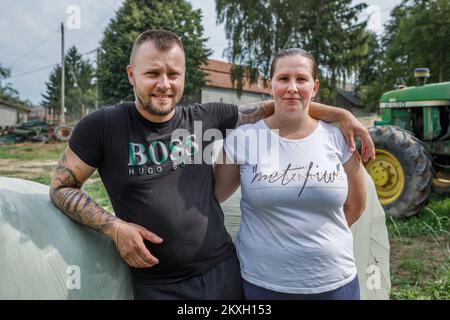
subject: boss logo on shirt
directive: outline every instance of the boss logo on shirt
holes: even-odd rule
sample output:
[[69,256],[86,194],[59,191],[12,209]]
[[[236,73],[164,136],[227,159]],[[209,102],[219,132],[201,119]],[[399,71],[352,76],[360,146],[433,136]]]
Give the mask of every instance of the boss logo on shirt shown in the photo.
[[200,151],[200,147],[196,141],[196,136],[194,134],[178,139],[172,139],[169,143],[157,140],[151,142],[147,145],[140,143],[129,142],[129,154],[128,171],[129,175],[137,175],[160,173],[167,167],[166,163],[170,161],[172,170],[176,170],[179,166],[183,167],[185,164],[189,164],[193,161],[192,157]]

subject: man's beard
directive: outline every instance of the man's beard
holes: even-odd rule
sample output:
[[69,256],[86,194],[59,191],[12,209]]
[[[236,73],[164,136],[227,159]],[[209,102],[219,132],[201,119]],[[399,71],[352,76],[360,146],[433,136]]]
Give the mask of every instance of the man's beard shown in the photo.
[[175,108],[178,101],[175,101],[170,107],[166,109],[162,109],[158,108],[150,102],[151,97],[149,95],[147,101],[144,101],[139,94],[135,91],[135,95],[140,104],[144,110],[154,115],[163,116],[165,116],[171,113],[174,109]]

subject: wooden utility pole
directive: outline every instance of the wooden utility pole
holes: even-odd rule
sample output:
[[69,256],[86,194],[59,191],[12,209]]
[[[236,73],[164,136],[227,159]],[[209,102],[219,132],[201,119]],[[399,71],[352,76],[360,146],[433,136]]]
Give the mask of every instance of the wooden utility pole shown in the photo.
[[61,26],[61,108],[60,115],[59,124],[65,124],[65,115],[64,117],[65,109],[65,63],[64,42],[64,24],[62,21]]
[[95,99],[95,109],[98,109],[98,76],[99,52],[100,48],[98,47],[96,50],[96,82]]

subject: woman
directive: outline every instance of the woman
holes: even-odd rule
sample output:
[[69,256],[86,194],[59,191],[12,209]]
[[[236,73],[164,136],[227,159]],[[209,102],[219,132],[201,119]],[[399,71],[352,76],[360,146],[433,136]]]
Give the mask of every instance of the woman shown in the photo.
[[[319,88],[319,82],[316,78],[316,62],[312,55],[300,49],[288,49],[280,52],[272,61],[269,86],[275,101],[275,114],[254,124],[241,126],[228,136],[224,144],[227,162],[236,164],[215,164],[216,197],[221,202],[227,199],[241,183],[241,204],[242,218],[236,241],[246,299],[359,299],[359,288],[353,252],[353,242],[350,227],[360,216],[364,208],[366,196],[362,164],[357,152],[351,153],[339,128],[309,117],[308,109]],[[239,139],[242,135],[251,139]]]

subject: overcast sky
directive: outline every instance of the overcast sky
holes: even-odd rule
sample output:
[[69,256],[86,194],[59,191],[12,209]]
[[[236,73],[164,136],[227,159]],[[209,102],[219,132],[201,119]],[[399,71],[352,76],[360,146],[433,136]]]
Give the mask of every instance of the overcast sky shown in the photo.
[[[97,1],[85,0],[0,0],[0,63],[5,67],[11,68],[12,78],[7,80],[18,90],[22,99],[30,99],[34,104],[39,104],[41,100],[41,93],[45,92],[45,84],[54,65],[60,62],[61,53],[60,44],[60,23],[65,22],[65,45],[67,49],[74,44],[82,54],[88,52],[98,47],[103,32],[109,21],[113,17],[123,0],[101,0]],[[215,51],[211,58],[221,60],[225,60],[222,55],[226,42],[223,26],[216,26],[215,0],[189,0],[195,9],[201,9],[203,13],[204,36],[208,38],[208,46]],[[365,0],[370,6],[360,17],[367,20],[370,16],[369,27],[373,30],[381,34],[383,24],[388,20],[391,9],[401,0]],[[93,60],[96,56],[91,53],[84,56]],[[73,18],[79,13],[80,19]],[[364,1],[354,0],[354,4]]]

